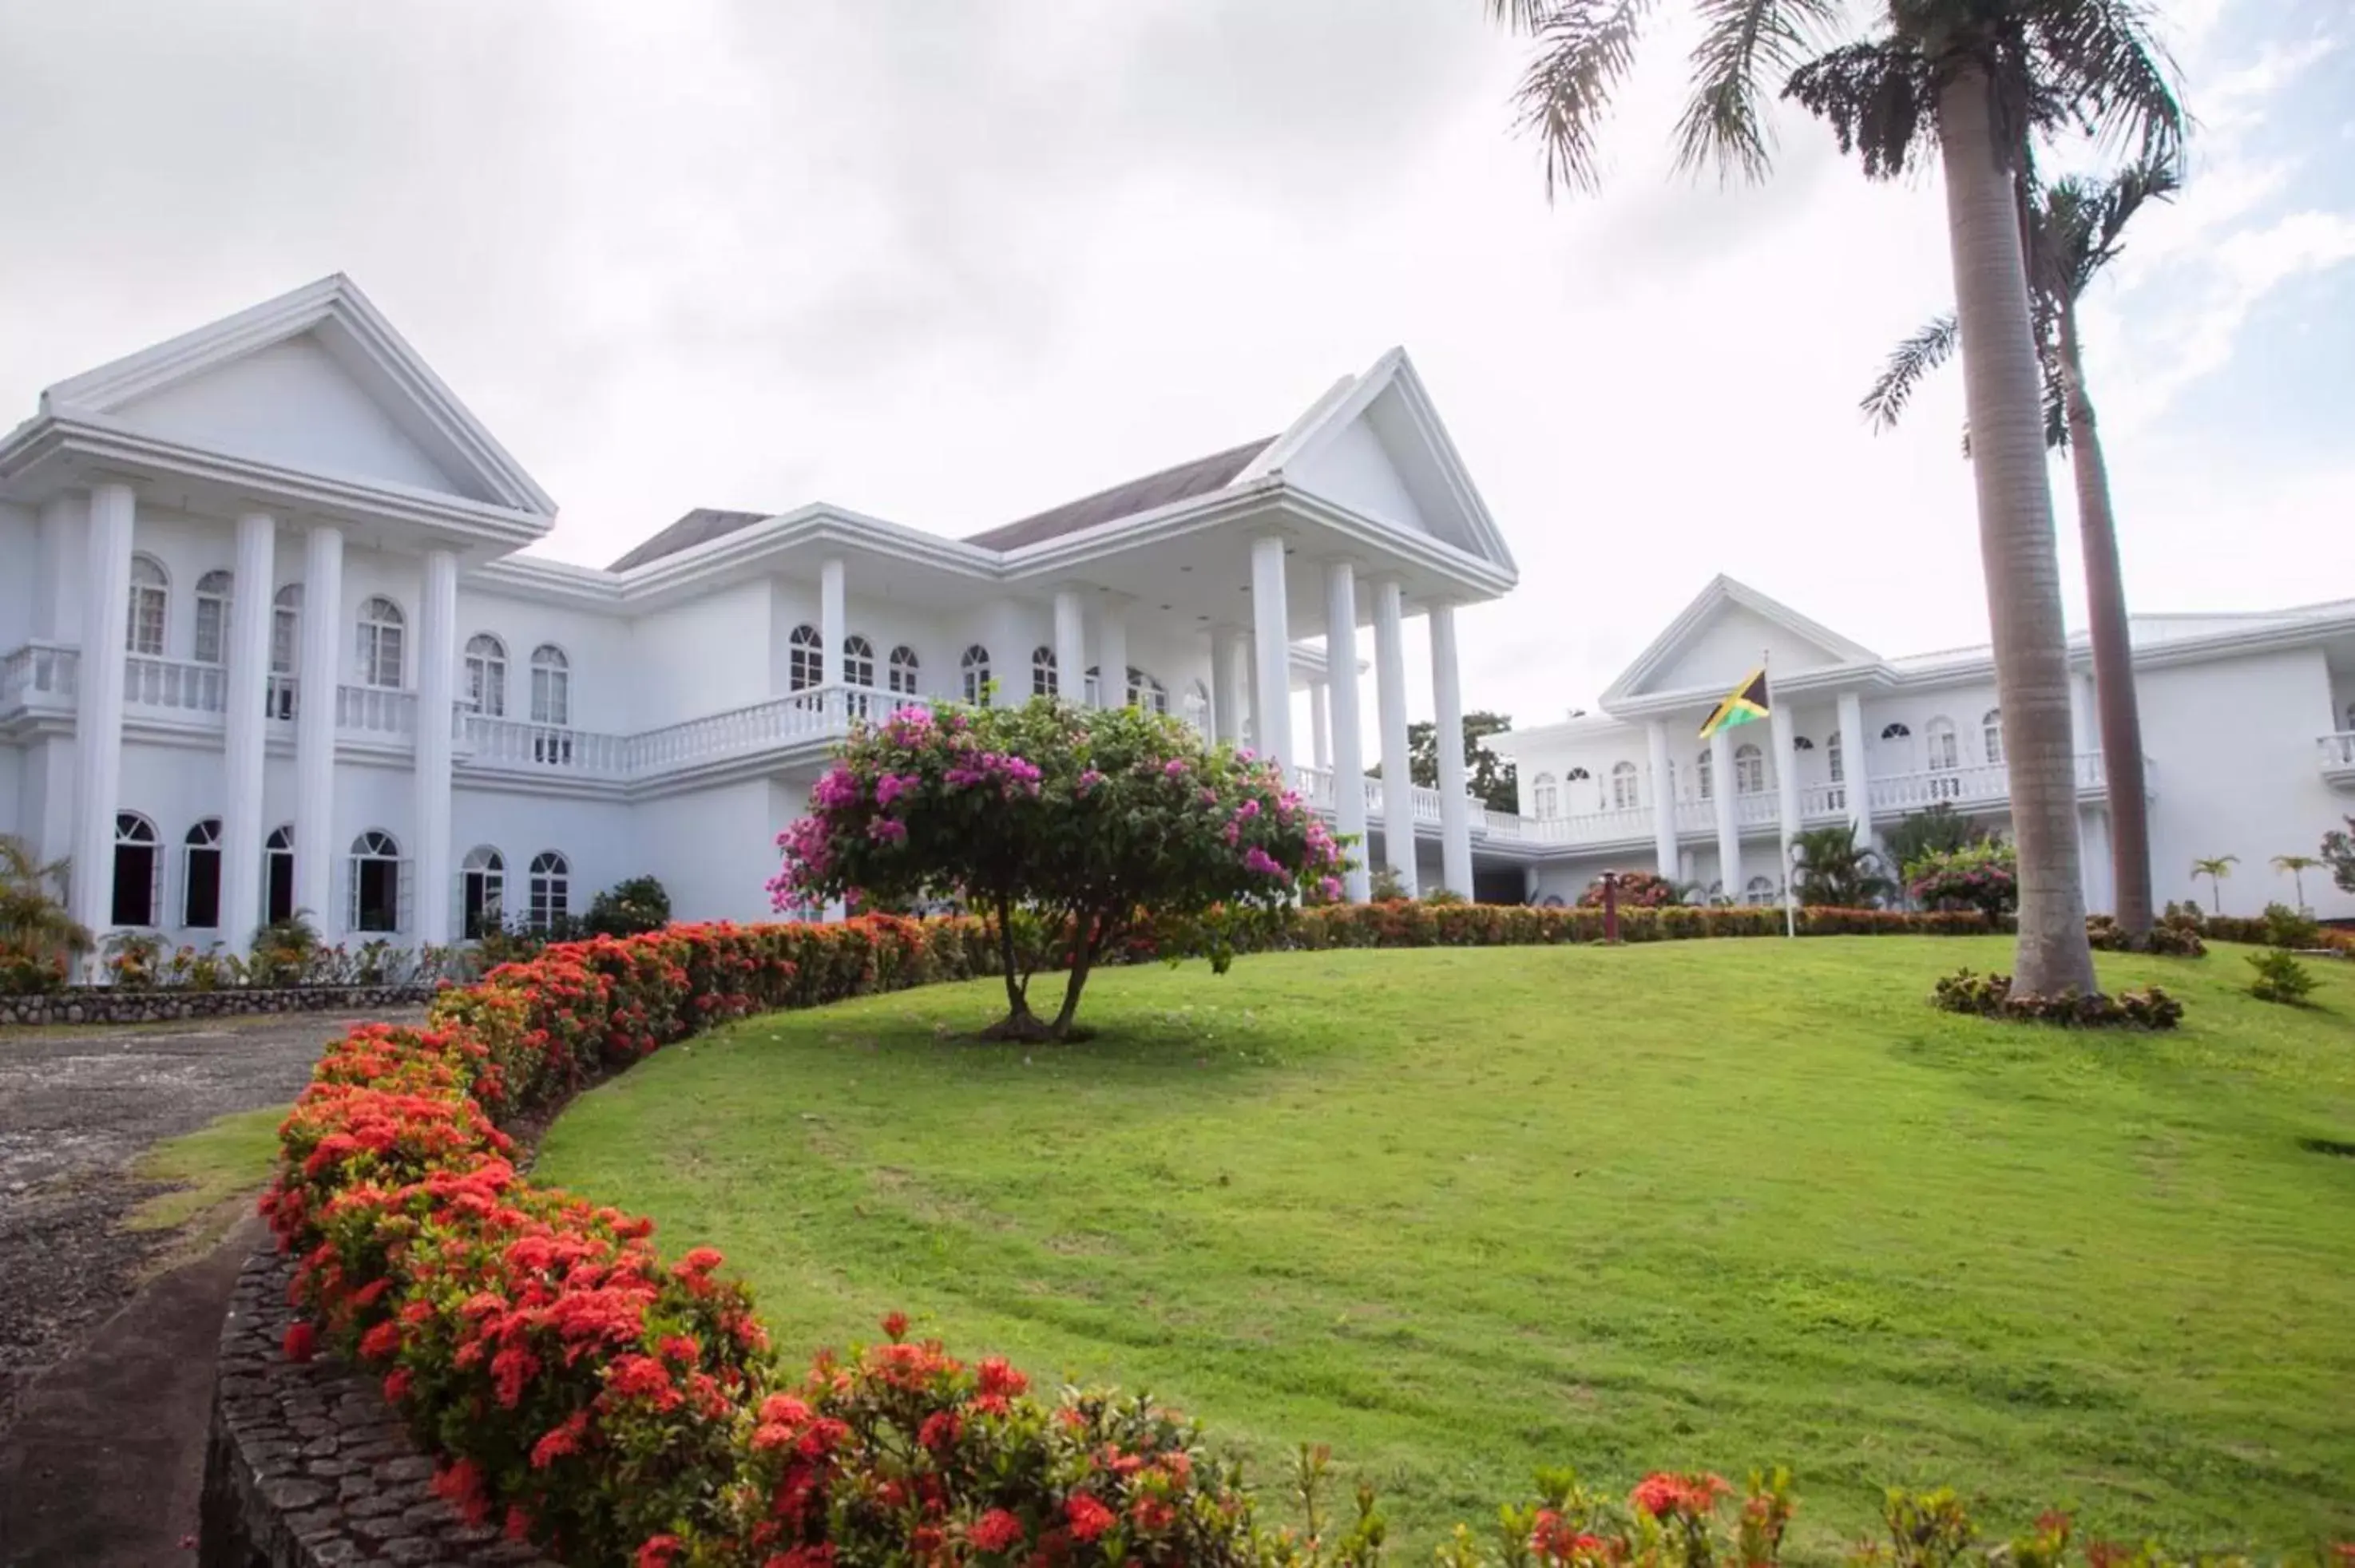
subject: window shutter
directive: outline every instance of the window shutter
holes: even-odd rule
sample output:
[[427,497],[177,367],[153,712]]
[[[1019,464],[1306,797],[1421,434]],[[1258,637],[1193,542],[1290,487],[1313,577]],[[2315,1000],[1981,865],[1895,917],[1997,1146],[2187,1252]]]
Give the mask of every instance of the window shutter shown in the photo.
[[[356,859],[346,855],[339,862],[343,896],[340,901],[346,911],[341,932],[346,933],[356,931],[360,925],[359,911],[360,885]],[[341,933],[327,934],[331,942]]]
[[453,874],[447,884],[448,913],[447,929],[454,941],[463,939],[465,931],[464,910],[464,885],[466,874],[463,870]]
[[412,892],[415,877],[415,862],[405,858],[396,863],[395,931],[401,934],[409,933],[413,927],[413,900]]

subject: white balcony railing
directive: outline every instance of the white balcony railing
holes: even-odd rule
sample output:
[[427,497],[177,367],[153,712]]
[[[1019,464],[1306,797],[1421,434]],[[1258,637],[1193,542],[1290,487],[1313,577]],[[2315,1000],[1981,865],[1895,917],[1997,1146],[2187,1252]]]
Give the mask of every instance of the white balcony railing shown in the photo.
[[220,665],[133,654],[125,656],[123,701],[125,705],[200,715],[220,715],[226,707],[227,671]]
[[2343,731],[2319,736],[2318,740],[2318,763],[2326,776],[2335,782],[2355,783],[2355,731]]
[[12,712],[24,707],[68,707],[77,694],[78,652],[74,648],[44,641],[33,641],[15,649],[0,659],[0,712]]
[[414,736],[416,727],[417,700],[413,692],[394,689],[345,684],[337,688],[337,729],[370,736]]
[[475,765],[602,778],[621,777],[626,770],[629,736],[468,713],[462,715],[461,737]]

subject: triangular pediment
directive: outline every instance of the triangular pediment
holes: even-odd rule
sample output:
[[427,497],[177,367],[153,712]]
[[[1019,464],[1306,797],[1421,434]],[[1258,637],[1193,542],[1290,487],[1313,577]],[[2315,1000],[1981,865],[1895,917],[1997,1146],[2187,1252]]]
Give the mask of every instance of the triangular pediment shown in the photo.
[[1878,655],[1730,577],[1718,577],[1603,694],[1603,704],[1675,694],[1721,694],[1764,662],[1772,672],[1796,673],[1877,662]]
[[223,454],[339,479],[438,494],[549,518],[556,506],[346,278],[337,275],[52,387],[42,395],[47,413],[102,418],[134,432]]
[[1279,473],[1288,484],[1383,524],[1431,537],[1512,571],[1513,559],[1403,350],[1392,349],[1364,375],[1340,382],[1238,476],[1237,484]]

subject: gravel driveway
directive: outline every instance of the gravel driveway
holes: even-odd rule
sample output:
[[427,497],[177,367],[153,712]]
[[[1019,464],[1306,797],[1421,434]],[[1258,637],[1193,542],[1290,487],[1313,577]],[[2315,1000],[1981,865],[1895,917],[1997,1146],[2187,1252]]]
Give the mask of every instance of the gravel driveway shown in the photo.
[[[0,1029],[0,1429],[6,1428],[24,1386],[129,1298],[147,1260],[172,1239],[167,1233],[132,1234],[119,1229],[123,1216],[155,1187],[133,1179],[129,1166],[150,1145],[197,1128],[219,1115],[289,1102],[302,1087],[324,1044],[357,1019],[325,1013],[130,1028]],[[413,1011],[383,1015],[403,1022],[420,1016]]]

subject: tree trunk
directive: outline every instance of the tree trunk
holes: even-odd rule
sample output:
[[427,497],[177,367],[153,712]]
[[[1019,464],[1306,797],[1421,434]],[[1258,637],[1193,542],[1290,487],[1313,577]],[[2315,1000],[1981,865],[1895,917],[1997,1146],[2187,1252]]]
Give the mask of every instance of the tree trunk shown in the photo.
[[2019,867],[2019,896],[2014,994],[2045,996],[2095,988],[2084,922],[2065,631],[2043,429],[2041,378],[2019,230],[2014,175],[1993,132],[1989,85],[1984,72],[1966,67],[1940,92],[1939,130],[1978,519]]
[[2129,628],[2115,531],[2096,418],[2085,387],[2073,300],[2059,303],[2058,328],[2065,407],[2085,572],[2100,736],[2111,827],[2115,918],[2120,929],[2137,940],[2147,936],[2153,922],[2147,787]]
[[[1083,989],[1090,975],[1099,942],[1092,937],[1077,944],[1068,976],[1063,1001],[1050,1032],[1056,1040],[1074,1039],[1073,1022]],[[1092,930],[1092,926],[1082,916],[1082,929]]]
[[1003,977],[1008,1001],[1008,1013],[1002,1021],[982,1032],[982,1039],[1021,1042],[1042,1040],[1048,1037],[1047,1026],[1031,1012],[1027,1004],[1028,978],[1020,967],[1011,920],[1011,900],[1000,895],[996,904]]

